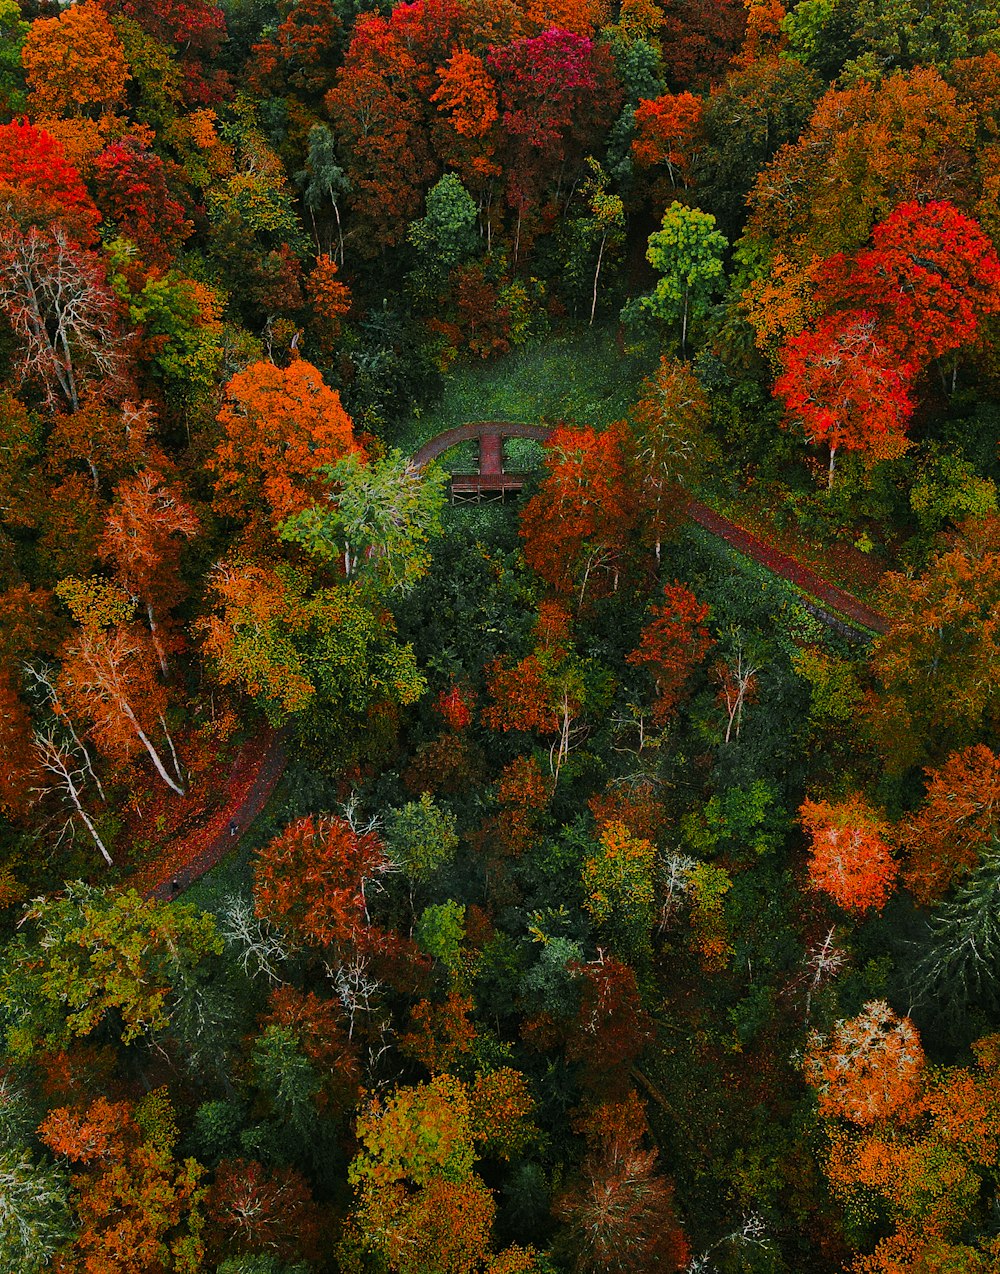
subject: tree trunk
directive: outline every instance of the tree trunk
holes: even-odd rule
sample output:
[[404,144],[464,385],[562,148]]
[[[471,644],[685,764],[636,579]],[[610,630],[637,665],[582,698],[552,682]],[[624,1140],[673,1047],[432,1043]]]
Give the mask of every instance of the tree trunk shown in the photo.
[[151,603],[147,602],[146,608],[151,638],[159,663],[162,675],[165,679],[168,674],[168,667],[164,648],[160,639],[158,626],[155,621],[154,613]]
[[186,795],[184,788],[178,785],[168,774],[154,745],[142,729],[130,705],[125,700],[120,700],[120,705],[124,714],[131,723],[138,737],[143,744],[159,775],[169,788],[182,797]]
[[607,233],[605,233],[601,241],[595,273],[593,287],[592,303],[590,315],[590,326],[593,326],[596,310],[598,288],[598,284],[607,237]]

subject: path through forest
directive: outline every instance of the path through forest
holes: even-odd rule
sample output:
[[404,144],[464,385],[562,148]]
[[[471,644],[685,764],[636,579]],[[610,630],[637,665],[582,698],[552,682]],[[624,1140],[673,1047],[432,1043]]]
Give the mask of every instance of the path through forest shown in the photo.
[[226,854],[236,846],[267,802],[284,770],[287,760],[284,735],[279,731],[269,728],[242,745],[226,781],[227,799],[223,807],[216,811],[204,826],[195,830],[179,844],[171,844],[162,855],[141,869],[132,883],[146,896],[162,900],[173,898],[219,863]]

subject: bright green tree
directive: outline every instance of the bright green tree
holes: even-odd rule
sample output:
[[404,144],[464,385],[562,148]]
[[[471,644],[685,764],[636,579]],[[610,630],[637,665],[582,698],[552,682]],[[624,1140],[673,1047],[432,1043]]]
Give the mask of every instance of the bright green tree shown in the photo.
[[205,960],[223,949],[213,917],[188,905],[144,899],[133,889],[120,892],[104,891],[73,881],[61,896],[36,899],[26,910],[17,939],[8,947],[0,980],[0,1019],[5,1023],[8,1048],[15,1057],[27,1057],[40,1044],[54,1048],[66,1046],[74,1037],[86,1037],[107,1024],[126,1042],[167,1030],[180,995],[195,994]]
[[285,521],[279,530],[283,539],[300,543],[313,555],[325,561],[340,561],[347,581],[362,580],[374,582],[378,591],[406,592],[426,573],[430,563],[429,541],[441,533],[441,513],[445,499],[445,473],[435,464],[418,471],[403,453],[395,449],[382,459],[368,463],[353,451],[333,465],[324,466],[321,471],[334,491],[327,503],[313,505]]
[[671,323],[679,321],[681,325],[681,353],[685,354],[689,321],[705,315],[713,297],[724,288],[723,257],[729,242],[715,227],[715,217],[698,209],[688,207],[675,200],[664,212],[661,229],[649,236],[647,259],[663,275],[652,293],[642,299],[642,305],[657,317]]

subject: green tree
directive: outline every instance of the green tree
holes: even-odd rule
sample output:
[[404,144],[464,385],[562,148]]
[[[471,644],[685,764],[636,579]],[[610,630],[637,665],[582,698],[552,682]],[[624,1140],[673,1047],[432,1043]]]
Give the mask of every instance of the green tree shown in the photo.
[[426,213],[424,217],[411,223],[407,233],[408,240],[415,248],[421,260],[421,270],[428,275],[448,271],[455,265],[471,256],[477,245],[477,211],[475,201],[455,174],[445,174],[429,191],[426,198]]
[[374,582],[378,591],[406,592],[426,573],[430,563],[429,541],[441,533],[441,513],[445,500],[445,473],[435,464],[418,471],[401,451],[394,450],[380,460],[366,463],[355,451],[321,471],[336,493],[326,503],[313,505],[285,521],[279,530],[283,539],[297,542],[323,561],[340,561],[347,581],[366,580]]
[[723,257],[729,242],[715,228],[715,217],[674,200],[664,213],[661,229],[649,236],[646,258],[663,276],[652,293],[642,299],[642,305],[660,319],[681,324],[681,353],[686,354],[688,323],[706,314],[713,297],[724,288]]
[[6,120],[16,116],[24,110],[26,104],[25,83],[21,59],[21,49],[30,24],[21,20],[20,8],[16,0],[0,0],[0,117]]
[[425,792],[421,798],[389,813],[386,820],[385,839],[390,858],[413,880],[424,883],[440,868],[452,860],[458,847],[455,815],[437,805],[429,793]]
[[423,950],[441,963],[450,973],[460,972],[462,961],[461,945],[466,936],[465,921],[466,908],[464,904],[449,900],[444,903],[425,908],[418,922],[416,932],[417,942]]
[[107,892],[73,881],[62,896],[36,899],[25,912],[18,938],[8,947],[0,982],[0,1017],[5,1023],[8,1048],[15,1057],[28,1057],[36,1046],[64,1047],[75,1037],[85,1037],[109,1025],[124,1043],[168,1029],[180,995],[192,993],[205,959],[223,950],[213,917],[189,905],[162,903],[141,897],[135,890]]
[[655,894],[653,880],[656,849],[650,841],[633,835],[622,822],[610,822],[602,831],[594,853],[584,860],[582,871],[584,906],[594,920],[609,936],[612,948],[626,959],[649,955],[654,915]]
[[351,191],[351,185],[342,167],[338,164],[335,140],[331,131],[326,125],[316,124],[310,130],[308,137],[308,152],[305,168],[296,174],[295,180],[303,192],[303,203],[311,215],[318,248],[320,244],[316,217],[328,206],[332,208],[336,222],[338,241],[338,260],[342,267],[344,260],[344,239],[340,208],[340,200]]

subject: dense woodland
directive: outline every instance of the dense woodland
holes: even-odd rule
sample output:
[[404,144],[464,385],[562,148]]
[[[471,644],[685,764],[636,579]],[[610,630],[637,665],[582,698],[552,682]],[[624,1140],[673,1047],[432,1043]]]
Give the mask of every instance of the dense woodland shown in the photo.
[[[997,1274],[1000,1261],[1000,5],[987,0],[661,0],[0,0],[0,1272],[83,1274],[670,1274]],[[470,507],[448,503],[447,469],[469,469],[469,448],[417,470],[409,457],[443,427],[492,417],[552,426],[546,444],[509,443],[507,467],[530,474],[519,501]],[[687,518],[689,499],[720,511],[867,603],[883,632],[843,620]],[[196,856],[274,758],[288,758],[266,808],[248,827],[232,817],[233,853],[189,888]]]

